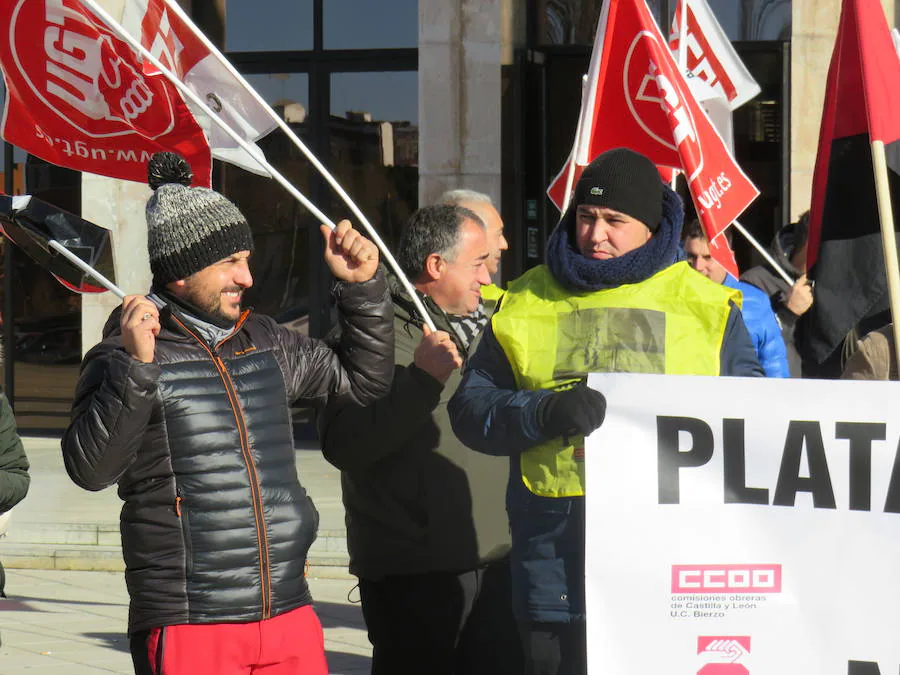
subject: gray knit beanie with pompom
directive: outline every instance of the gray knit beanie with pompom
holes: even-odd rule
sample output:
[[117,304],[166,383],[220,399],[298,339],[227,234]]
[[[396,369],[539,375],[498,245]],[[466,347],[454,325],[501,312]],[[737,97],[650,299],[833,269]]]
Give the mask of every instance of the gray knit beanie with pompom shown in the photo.
[[148,183],[154,191],[146,206],[146,217],[148,229],[148,249],[154,285],[162,286],[176,280],[184,279],[210,265],[241,251],[253,249],[252,233],[246,219],[232,202],[213,190],[202,187],[191,188],[192,173],[189,165],[182,156],[169,152],[159,152],[152,156],[148,165]]

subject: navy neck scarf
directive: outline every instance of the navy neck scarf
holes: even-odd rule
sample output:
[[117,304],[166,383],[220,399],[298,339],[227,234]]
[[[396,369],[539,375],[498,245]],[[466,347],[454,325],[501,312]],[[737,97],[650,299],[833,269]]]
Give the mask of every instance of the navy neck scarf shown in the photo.
[[663,198],[663,218],[657,231],[647,243],[621,256],[605,260],[588,259],[577,250],[574,238],[576,207],[571,205],[548,241],[547,264],[554,278],[567,289],[574,292],[596,291],[644,281],[663,269],[675,263],[679,258],[679,248],[683,219],[683,207],[680,196],[664,185]]

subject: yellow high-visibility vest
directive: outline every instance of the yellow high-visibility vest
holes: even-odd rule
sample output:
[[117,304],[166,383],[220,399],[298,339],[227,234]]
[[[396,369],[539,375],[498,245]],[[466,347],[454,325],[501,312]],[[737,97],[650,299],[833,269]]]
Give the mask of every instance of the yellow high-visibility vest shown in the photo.
[[[564,389],[572,386],[591,372],[665,373],[670,374],[719,375],[720,352],[732,301],[740,307],[741,293],[710,281],[683,263],[676,263],[642,282],[594,292],[573,293],[560,286],[545,266],[537,266],[512,283],[505,294],[501,310],[492,316],[493,332],[511,364],[519,389]],[[547,497],[584,496],[584,436],[557,438],[521,453],[521,472],[524,483],[534,494]]]

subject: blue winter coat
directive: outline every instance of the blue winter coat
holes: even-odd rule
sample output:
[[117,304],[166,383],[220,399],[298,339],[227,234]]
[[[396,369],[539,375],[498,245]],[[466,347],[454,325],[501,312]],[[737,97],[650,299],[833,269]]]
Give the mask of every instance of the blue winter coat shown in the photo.
[[767,377],[790,378],[790,371],[786,348],[780,327],[771,306],[769,298],[764,292],[749,284],[739,281],[730,274],[726,274],[726,278],[722,285],[741,291],[743,296],[742,309],[743,318],[761,364]]

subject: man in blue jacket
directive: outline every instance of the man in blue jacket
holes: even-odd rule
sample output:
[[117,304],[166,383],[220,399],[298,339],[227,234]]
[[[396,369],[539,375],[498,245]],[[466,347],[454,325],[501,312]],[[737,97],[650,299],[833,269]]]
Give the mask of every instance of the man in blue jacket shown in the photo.
[[448,405],[453,429],[462,442],[481,453],[510,456],[507,504],[512,540],[510,559],[513,588],[513,612],[519,625],[529,675],[586,674],[585,583],[584,437],[601,425],[606,410],[603,394],[585,386],[588,372],[620,372],[759,376],[763,374],[738,308],[738,292],[706,281],[678,259],[683,210],[679,197],[663,184],[652,161],[623,147],[602,153],[587,167],[577,183],[572,202],[548,241],[547,264],[535,267],[511,283],[469,363],[460,386]]
[[767,295],[752,285],[740,281],[728,273],[711,255],[707,237],[698,220],[694,220],[685,228],[684,239],[684,248],[688,262],[692,267],[712,281],[740,291],[743,297],[742,306],[743,319],[749,332],[759,360],[767,377],[789,378],[790,374],[787,352],[781,329],[776,318]]

